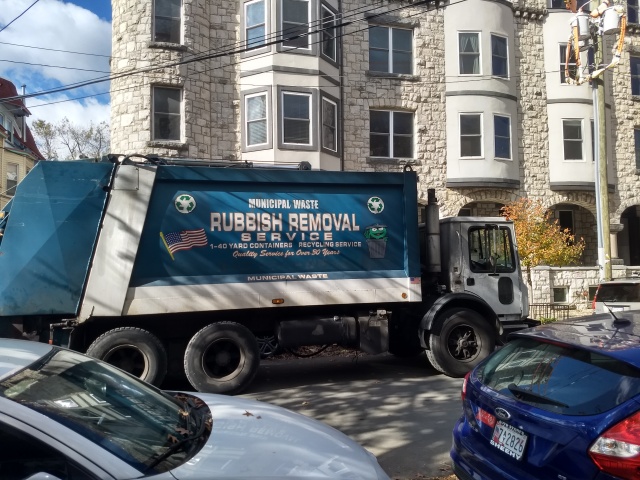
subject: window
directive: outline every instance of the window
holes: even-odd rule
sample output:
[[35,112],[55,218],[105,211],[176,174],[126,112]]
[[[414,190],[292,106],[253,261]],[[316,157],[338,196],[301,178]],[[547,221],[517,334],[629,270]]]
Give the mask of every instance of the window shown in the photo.
[[482,157],[482,114],[460,114],[460,153],[461,157]]
[[595,135],[595,127],[594,120],[592,119],[590,120],[591,134],[591,141],[592,157],[592,161],[595,162],[595,158],[596,154],[595,149],[596,144]]
[[567,71],[570,79],[575,79],[577,75],[577,66],[576,68],[574,49],[570,47],[570,55],[567,64],[567,44],[561,45],[559,51],[560,53],[560,79],[562,84],[566,84],[568,80],[566,75]]
[[266,20],[265,0],[257,0],[245,4],[245,36],[247,48],[262,46],[265,44]]
[[11,196],[15,194],[16,187],[18,183],[18,173],[19,165],[14,163],[8,163],[6,170],[6,195]]
[[337,60],[336,33],[335,27],[336,25],[336,15],[324,5],[322,7],[322,55],[335,62]]
[[489,228],[482,227],[478,228],[470,228],[468,235],[470,266],[472,272],[492,272],[509,273],[515,271],[514,252],[510,231],[505,228]]
[[629,23],[639,23],[639,17],[638,13],[639,11],[638,0],[627,0],[627,18]]
[[640,128],[636,127],[635,129],[634,127],[634,135],[635,155],[635,159],[636,169],[640,169]]
[[312,98],[310,94],[302,93],[283,92],[282,97],[283,125],[283,143],[288,144],[296,144],[311,145],[311,100]]
[[553,290],[553,303],[567,303],[569,295],[568,296],[569,288],[569,287],[564,286],[562,287],[554,287]]
[[252,146],[266,144],[268,140],[267,136],[268,132],[267,111],[267,93],[261,93],[254,95],[249,95],[245,97],[246,127],[247,146]]
[[282,34],[284,39],[283,46],[288,47],[309,49],[309,35],[308,35],[310,19],[309,7],[309,1],[303,0],[282,0]]
[[370,155],[374,157],[401,158],[413,158],[413,114],[404,112],[382,111],[371,110],[370,113]]
[[508,77],[508,59],[507,38],[495,35],[491,35],[492,62],[492,74],[495,76],[504,77]]
[[565,2],[565,0],[550,0],[549,4],[549,8],[560,9],[566,9]]
[[337,151],[337,104],[334,102],[326,98],[322,98],[322,146],[327,149],[333,151]]
[[640,95],[640,57],[636,56],[630,56],[631,83],[632,95]]
[[369,54],[370,71],[378,72],[408,74],[412,74],[412,30],[376,26],[372,26],[369,30],[370,43]]
[[459,66],[461,75],[477,75],[481,74],[480,59],[480,51],[479,47],[480,41],[480,34],[476,32],[459,32]]
[[578,119],[565,120],[563,122],[563,134],[564,156],[564,160],[569,161],[576,161],[583,160],[583,154],[582,149],[583,145],[582,132],[582,120]]
[[182,93],[180,89],[159,87],[153,87],[153,134],[152,138],[155,140],[180,140],[181,136],[181,99]]
[[154,35],[154,41],[160,42],[181,43],[181,0],[155,0]]
[[495,157],[503,159],[511,159],[511,131],[510,116],[494,115],[494,141]]

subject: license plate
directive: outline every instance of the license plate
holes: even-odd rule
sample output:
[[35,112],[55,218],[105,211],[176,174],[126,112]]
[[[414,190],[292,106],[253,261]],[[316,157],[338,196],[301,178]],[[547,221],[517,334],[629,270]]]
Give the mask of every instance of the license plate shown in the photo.
[[525,432],[501,421],[497,421],[496,425],[494,429],[490,443],[497,448],[516,459],[521,461],[527,440],[527,436]]

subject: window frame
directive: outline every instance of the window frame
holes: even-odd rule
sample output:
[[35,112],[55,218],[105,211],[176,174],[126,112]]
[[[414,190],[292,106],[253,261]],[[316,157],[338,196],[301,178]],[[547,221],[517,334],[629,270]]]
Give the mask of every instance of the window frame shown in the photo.
[[[20,181],[20,164],[13,162],[7,162],[6,167],[5,182],[5,186],[4,193],[6,196],[13,197]],[[10,180],[9,177],[11,167],[15,167],[15,180]],[[10,182],[14,182],[14,184],[10,186]]]
[[[502,160],[513,160],[513,153],[512,130],[512,124],[510,115],[494,113],[493,116],[494,132],[494,158]],[[496,121],[497,117],[506,118],[508,121],[508,131],[509,135],[508,137],[498,136],[496,129]],[[499,156],[497,150],[497,146],[496,146],[498,138],[504,139],[505,137],[509,143],[509,157]]]
[[[414,75],[414,70],[415,53],[414,29],[410,27],[402,27],[373,24],[369,26],[369,71],[376,73],[398,75]],[[411,46],[410,50],[402,50],[395,48],[394,41],[394,31],[400,31],[409,32],[410,36]],[[371,53],[374,51],[383,51],[387,52],[387,63],[386,70],[376,70],[372,67],[372,63]],[[373,47],[371,42],[373,29],[384,29],[387,33],[387,48]],[[410,55],[409,68],[409,72],[398,72],[394,71],[395,61],[397,55],[401,53],[407,53],[408,51]]]
[[[579,118],[563,118],[562,121],[562,131],[563,153],[563,161],[568,162],[585,162],[584,141],[584,123],[583,119]],[[570,122],[578,122],[580,129],[580,138],[578,139],[566,138],[565,133],[565,126]],[[567,142],[571,142],[580,143],[581,158],[567,158]]]
[[[318,108],[318,91],[314,89],[298,87],[278,87],[278,101],[277,114],[279,130],[278,133],[278,148],[282,149],[286,149],[310,151],[316,151],[318,143],[317,123],[319,115],[317,114]],[[309,143],[297,143],[285,142],[285,129],[284,104],[286,95],[292,95],[307,96],[309,104]]]
[[[459,112],[458,118],[459,126],[458,124],[459,144],[459,157],[463,159],[479,159],[484,158],[484,116],[483,112]],[[475,116],[479,118],[480,133],[476,134],[463,134],[462,129],[462,117],[466,116],[470,117]],[[479,142],[480,150],[479,155],[463,155],[463,137],[479,137]]]
[[[634,96],[640,96],[640,55],[630,55],[629,63],[630,65],[631,94]],[[636,67],[637,73],[634,74],[634,66]]]
[[[152,38],[154,42],[164,43],[168,43],[180,45],[183,43],[183,0],[153,0],[153,17]],[[166,19],[170,21],[178,20],[178,38],[176,42],[172,39],[166,40],[157,40],[157,26],[159,18]],[[180,13],[179,17],[169,17],[161,16],[156,13],[157,5],[158,1],[162,1],[170,3],[172,1],[176,1],[180,3]]]
[[640,21],[640,6],[638,0],[627,0],[626,12],[628,21],[629,23],[638,24]]
[[[340,130],[339,125],[339,105],[338,101],[324,94],[321,96],[320,107],[320,142],[322,150],[334,155],[338,154],[339,148],[339,134]],[[324,133],[326,125],[325,120],[325,113],[324,105],[326,102],[334,106],[334,124],[335,148],[331,148],[326,146],[324,141],[325,137]]]
[[[509,58],[509,39],[507,36],[494,33],[491,33],[490,37],[491,39],[491,54],[492,64],[491,66],[492,76],[499,78],[506,79],[510,79]],[[494,52],[494,39],[504,40],[505,51],[506,51],[505,57],[501,57],[497,56]],[[504,63],[504,68],[506,73],[503,75],[495,73],[494,63],[496,58],[501,59]]]
[[[415,158],[415,143],[416,139],[415,116],[415,112],[409,111],[385,109],[370,109],[370,117],[369,140],[370,144],[369,155],[372,158],[397,159],[411,159]],[[389,116],[389,130],[386,134],[381,132],[372,132],[371,127],[371,112],[387,113]],[[388,156],[380,155],[373,155],[372,150],[372,136],[383,136],[384,134],[388,140],[387,145],[389,154]],[[411,156],[397,156],[394,147],[394,141],[396,137],[403,138],[409,137],[411,141]],[[396,133],[396,123],[395,114],[406,114],[411,115],[411,134],[409,135],[405,133]]]
[[[242,33],[243,37],[242,40],[247,48],[251,48],[251,53],[262,50],[262,51],[268,49],[268,45],[265,45],[267,40],[268,22],[268,5],[266,0],[248,0],[243,5],[243,13],[244,17],[242,22],[243,26]],[[264,14],[262,23],[258,23],[254,25],[248,25],[248,18],[249,20],[248,9],[253,5],[259,4],[262,3],[264,8]],[[262,44],[256,44],[252,47],[249,38],[248,31],[259,27],[261,24],[264,29],[263,39]]]
[[[152,85],[151,100],[152,119],[151,132],[151,141],[170,142],[181,142],[183,138],[184,100],[184,92],[183,87],[162,85]],[[158,90],[174,90],[180,92],[180,112],[177,114],[170,112],[157,112],[156,110],[155,101]],[[159,138],[156,131],[156,116],[162,114],[172,116],[178,115],[179,125],[178,131],[179,130],[177,139]]]
[[[271,113],[272,111],[270,90],[262,88],[243,92],[242,111],[242,123],[243,127],[242,132],[242,139],[243,151],[247,152],[261,150],[269,149],[273,148],[272,131],[272,118]],[[265,96],[265,108],[266,108],[264,120],[266,125],[266,142],[257,144],[249,144],[249,130],[248,125],[250,121],[248,117],[248,101],[252,98],[260,97],[261,96]]]
[[[482,65],[482,40],[480,31],[458,31],[458,74],[461,76],[478,76],[482,75],[483,70]],[[477,35],[476,36],[478,44],[477,47],[477,52],[462,52],[461,45],[462,35],[469,35],[471,34]],[[462,63],[463,56],[473,56],[477,56],[478,72],[467,73],[463,73],[463,61]]]
[[[320,41],[320,56],[334,65],[337,65],[338,59],[338,47],[339,27],[337,26],[338,20],[338,12],[334,10],[331,6],[325,3],[320,3],[320,17],[319,22],[321,26]],[[325,55],[324,46],[327,35],[333,43],[333,56]],[[325,11],[331,15],[333,19],[332,21],[334,25],[332,33],[328,32],[325,26]]]
[[[279,16],[279,20],[278,22],[280,34],[279,50],[288,51],[294,51],[298,53],[310,53],[314,52],[316,46],[311,34],[310,34],[312,22],[314,22],[312,6],[312,0],[278,0]],[[287,45],[285,39],[285,31],[289,30],[294,27],[285,28],[284,24],[285,22],[285,12],[284,3],[287,2],[303,2],[307,4],[307,22],[293,22],[289,21],[288,23],[295,23],[302,32],[301,26],[306,25],[307,37],[306,35],[307,42],[305,47],[294,45]]]

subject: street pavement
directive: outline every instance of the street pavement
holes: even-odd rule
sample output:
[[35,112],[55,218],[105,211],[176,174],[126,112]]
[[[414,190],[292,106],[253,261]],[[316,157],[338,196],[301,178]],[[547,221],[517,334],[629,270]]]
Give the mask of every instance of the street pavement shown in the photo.
[[258,374],[253,383],[240,396],[268,402],[296,411],[324,422],[342,431],[376,455],[382,467],[392,479],[419,479],[449,475],[451,471],[448,452],[451,444],[451,431],[461,411],[460,396],[461,379],[450,378],[435,372],[423,355],[409,359],[400,359],[387,354],[379,355],[366,355],[348,352],[347,356],[326,356],[322,357],[262,360]]

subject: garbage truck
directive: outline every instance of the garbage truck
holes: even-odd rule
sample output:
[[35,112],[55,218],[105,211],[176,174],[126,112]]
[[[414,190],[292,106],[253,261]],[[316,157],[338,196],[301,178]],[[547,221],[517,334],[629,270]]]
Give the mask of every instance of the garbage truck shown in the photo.
[[157,386],[168,374],[184,375],[197,391],[235,394],[246,388],[255,376],[268,346],[293,350],[333,344],[371,354],[387,352],[398,356],[425,355],[434,368],[450,376],[462,376],[505,339],[508,332],[530,326],[526,285],[523,281],[512,223],[500,217],[440,217],[435,190],[428,189],[428,202],[418,203],[418,175],[410,166],[393,173],[313,170],[308,164],[281,167],[229,161],[210,162],[143,155],[109,155],[97,160],[41,161],[28,173],[3,211],[0,228],[0,335],[58,344],[100,358]]

